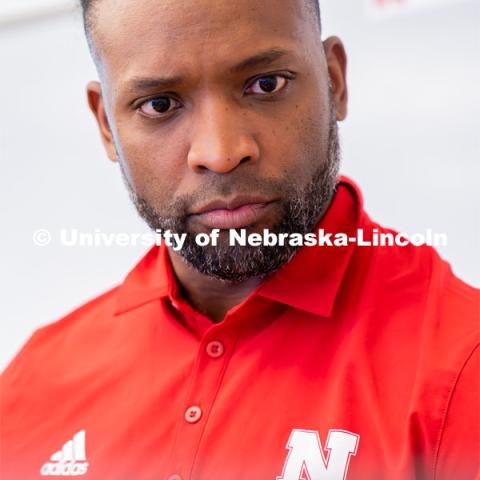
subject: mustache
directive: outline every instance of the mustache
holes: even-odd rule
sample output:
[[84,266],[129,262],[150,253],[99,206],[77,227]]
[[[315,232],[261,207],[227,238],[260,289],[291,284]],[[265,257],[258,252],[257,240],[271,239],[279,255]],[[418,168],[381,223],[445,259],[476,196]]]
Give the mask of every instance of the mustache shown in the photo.
[[230,174],[229,179],[211,175],[197,190],[190,193],[179,196],[171,203],[165,215],[169,217],[185,217],[194,209],[199,207],[219,198],[226,198],[234,196],[248,196],[253,194],[266,197],[278,197],[287,198],[294,189],[293,182],[287,182],[283,179],[263,178],[242,172],[236,175]]

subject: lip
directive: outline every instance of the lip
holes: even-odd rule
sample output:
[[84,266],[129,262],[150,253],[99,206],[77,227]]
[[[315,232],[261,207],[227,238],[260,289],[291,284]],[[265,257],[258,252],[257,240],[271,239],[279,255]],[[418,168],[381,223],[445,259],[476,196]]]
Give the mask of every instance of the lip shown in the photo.
[[208,203],[197,211],[190,215],[205,226],[210,228],[227,229],[240,228],[248,226],[258,221],[272,203],[274,203],[274,200],[260,197],[236,197],[230,200],[222,200],[218,199]]
[[228,200],[217,199],[210,202],[198,209],[192,212],[193,215],[201,214],[209,212],[215,210],[233,210],[243,206],[250,205],[258,205],[267,204],[273,202],[274,200],[270,198],[258,196],[238,196]]

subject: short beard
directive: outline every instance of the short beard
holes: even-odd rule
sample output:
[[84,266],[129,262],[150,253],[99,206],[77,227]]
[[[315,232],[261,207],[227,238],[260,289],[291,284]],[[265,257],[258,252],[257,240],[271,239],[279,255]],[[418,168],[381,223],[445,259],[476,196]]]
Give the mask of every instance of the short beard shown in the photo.
[[[187,207],[193,204],[193,197],[177,199],[169,209],[174,214],[167,216],[160,215],[150,202],[138,195],[128,181],[122,166],[122,162],[119,162],[127,189],[139,215],[145,220],[152,230],[170,231],[179,234],[187,233],[183,248],[179,253],[187,265],[207,276],[233,283],[239,283],[254,277],[260,278],[270,274],[289,262],[294,256],[300,247],[289,245],[287,241],[285,246],[252,246],[230,245],[220,239],[217,246],[199,246],[195,241],[195,235],[187,230]],[[266,181],[259,182],[258,187],[264,193],[269,186],[271,192],[288,191],[288,201],[283,202],[281,220],[268,231],[275,234],[286,233],[298,233],[302,235],[312,232],[330,204],[337,185],[340,160],[340,149],[335,107],[330,97],[330,114],[327,158],[326,162],[317,169],[303,189],[289,187]],[[225,195],[233,188],[212,185],[212,189]],[[254,178],[245,183],[254,191],[255,183]],[[206,187],[204,191],[213,191]],[[194,198],[198,200],[200,194]]]

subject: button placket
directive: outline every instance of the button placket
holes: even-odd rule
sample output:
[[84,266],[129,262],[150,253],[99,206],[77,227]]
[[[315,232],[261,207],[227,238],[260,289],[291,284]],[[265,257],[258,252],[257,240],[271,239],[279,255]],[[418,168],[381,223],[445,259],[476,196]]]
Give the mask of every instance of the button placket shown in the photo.
[[236,324],[232,329],[232,325],[214,325],[199,343],[197,357],[191,373],[191,381],[184,405],[181,421],[178,427],[175,443],[173,447],[170,465],[179,473],[183,473],[183,469],[192,465],[209,416],[229,362],[240,332],[240,325]]

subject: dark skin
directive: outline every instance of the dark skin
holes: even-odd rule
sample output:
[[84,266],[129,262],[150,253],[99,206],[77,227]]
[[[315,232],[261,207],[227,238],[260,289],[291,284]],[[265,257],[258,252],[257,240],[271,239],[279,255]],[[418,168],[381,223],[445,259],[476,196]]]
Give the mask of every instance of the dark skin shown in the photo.
[[[184,2],[162,0],[160,9],[158,0],[137,0],[129,2],[99,0],[95,9],[93,36],[101,82],[90,82],[87,89],[89,105],[97,120],[103,142],[110,160],[121,163],[130,185],[162,213],[177,196],[199,191],[207,178],[223,181],[240,169],[248,169],[260,178],[294,178],[300,185],[306,183],[318,165],[304,159],[301,153],[305,143],[315,137],[326,149],[329,114],[328,86],[330,81],[337,119],[342,121],[347,115],[346,58],[342,42],[334,36],[322,42],[315,18],[301,0],[235,0],[189,0]],[[229,310],[243,301],[261,282],[262,278],[252,278],[240,284],[235,284],[204,275],[185,264],[177,253],[169,251],[173,270],[188,302],[215,322],[221,321]],[[274,201],[256,227],[259,231],[272,225],[278,215]],[[265,91],[265,76],[275,77],[273,91]],[[192,220],[191,231],[209,231]],[[199,210],[203,205],[191,205],[191,213]],[[214,193],[211,200],[220,198]]]

